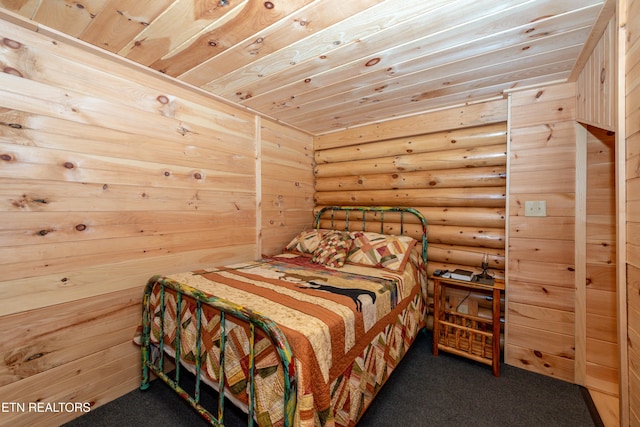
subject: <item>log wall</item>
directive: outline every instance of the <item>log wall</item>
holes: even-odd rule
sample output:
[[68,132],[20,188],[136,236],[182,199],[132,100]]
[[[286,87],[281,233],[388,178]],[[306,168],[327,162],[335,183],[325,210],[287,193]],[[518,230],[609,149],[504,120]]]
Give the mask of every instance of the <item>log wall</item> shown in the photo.
[[640,426],[640,0],[628,0],[624,11],[626,15],[626,44],[623,48],[626,55],[626,66],[624,70],[625,82],[625,95],[626,111],[624,123],[626,123],[626,192],[627,196],[626,211],[626,234],[627,238],[626,255],[627,287],[627,332],[629,409],[628,413],[622,414],[621,419],[630,419],[628,426]]
[[[308,224],[313,210],[311,137],[184,87],[175,82],[55,35],[38,33],[0,20],[0,107],[0,267],[3,273],[0,277],[0,329],[5,332],[0,347],[0,394],[2,402],[87,402],[94,408],[138,387],[140,379],[140,349],[131,342],[140,319],[142,290],[151,274],[183,271],[198,267],[254,258],[264,251],[281,247],[298,232],[299,224]],[[0,425],[58,425],[83,413],[79,412],[31,412],[18,410],[0,413]],[[280,177],[296,174],[296,181],[285,185]]]
[[[511,98],[511,128],[509,180],[509,226],[507,334],[505,362],[518,367],[573,382],[575,353],[575,246],[576,180],[575,84],[566,84],[512,93]],[[525,201],[546,201],[546,217],[525,216]]]
[[[479,272],[484,253],[488,255],[491,272],[498,277],[504,277],[505,253],[506,148],[507,144],[506,101],[495,101],[457,109],[446,110],[321,136],[315,139],[316,181],[315,203],[319,207],[329,205],[377,205],[414,207],[424,214],[428,222],[428,267],[430,275],[435,269],[452,269],[461,268]],[[419,235],[419,228],[406,227],[406,234]],[[367,220],[371,230],[380,230],[373,220]]]

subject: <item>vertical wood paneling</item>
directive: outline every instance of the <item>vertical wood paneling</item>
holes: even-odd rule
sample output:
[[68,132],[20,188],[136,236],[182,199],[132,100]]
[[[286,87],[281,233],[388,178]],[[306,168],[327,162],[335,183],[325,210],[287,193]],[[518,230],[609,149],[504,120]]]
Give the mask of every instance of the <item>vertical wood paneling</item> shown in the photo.
[[615,48],[616,32],[615,15],[610,21],[605,31],[592,53],[579,76],[576,84],[577,92],[576,117],[578,121],[597,126],[609,130],[615,130],[616,120],[615,86],[616,82],[615,73]]
[[[87,49],[0,21],[0,65],[9,72],[0,73],[0,255],[2,303],[0,307],[0,327],[8,333],[0,345],[0,394],[6,402],[91,402],[94,408],[127,392],[139,385],[139,348],[131,342],[139,321],[143,285],[151,275],[255,258],[260,243],[264,248],[278,248],[312,218],[313,175],[310,136],[221,103],[205,95],[115,60],[91,54]],[[0,425],[59,425],[82,413],[16,413],[0,417]],[[271,205],[281,204],[259,213],[260,194]]]
[[[575,218],[575,131],[573,121],[575,113],[574,85],[567,84],[512,93],[510,130],[511,128],[509,179],[509,250],[507,318],[509,322],[505,363],[572,382],[574,378],[574,335],[572,321],[574,321],[575,241],[573,222]],[[528,201],[546,200],[546,217],[529,217],[524,215],[524,204]],[[543,321],[551,308],[563,322],[551,323]],[[543,231],[549,226],[557,231],[550,235]],[[530,319],[524,321],[520,314],[525,309]],[[519,231],[528,228],[532,229],[528,234]],[[530,265],[541,266],[536,271]],[[563,228],[557,224],[567,224]]]
[[629,412],[628,410],[629,426],[640,426],[640,265],[640,243],[637,237],[637,231],[640,226],[640,192],[637,187],[640,180],[640,122],[640,0],[627,0],[624,12],[627,38],[624,52],[626,53],[625,82],[625,94],[626,112],[625,116],[626,156],[626,184],[627,192],[626,217],[627,245],[626,249],[627,275],[627,302],[626,306],[628,319],[627,328],[628,376]]

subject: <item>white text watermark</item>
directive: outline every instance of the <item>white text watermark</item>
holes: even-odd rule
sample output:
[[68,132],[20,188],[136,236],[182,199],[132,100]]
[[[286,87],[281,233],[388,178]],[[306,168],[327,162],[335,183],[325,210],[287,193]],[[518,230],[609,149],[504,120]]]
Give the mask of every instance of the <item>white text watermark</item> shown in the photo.
[[91,408],[90,402],[40,402],[0,402],[0,413],[61,413],[84,412],[89,412]]

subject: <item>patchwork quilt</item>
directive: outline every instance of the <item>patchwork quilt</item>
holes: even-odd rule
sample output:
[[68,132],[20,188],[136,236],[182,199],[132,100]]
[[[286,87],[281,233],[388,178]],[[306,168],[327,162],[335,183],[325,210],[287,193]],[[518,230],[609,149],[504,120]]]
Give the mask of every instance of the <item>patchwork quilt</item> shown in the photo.
[[[337,269],[313,262],[309,257],[289,253],[257,261],[176,274],[153,279],[157,281],[175,281],[196,288],[206,294],[234,302],[272,319],[284,333],[295,357],[298,391],[295,424],[301,426],[346,426],[355,424],[424,325],[425,314],[426,276],[419,252],[415,247],[403,271],[347,264]],[[185,298],[177,308],[175,294],[168,290],[164,297],[164,344],[170,354],[175,354],[177,311],[181,322],[180,339],[181,363],[194,372],[196,356],[201,359],[203,380],[217,388],[220,358],[220,314],[212,307],[204,307],[201,322],[202,343],[198,357],[196,338],[195,302]],[[255,344],[256,376],[256,418],[260,426],[274,426],[283,424],[283,374],[276,351],[268,338],[258,331]],[[225,380],[226,394],[239,406],[246,410],[248,395],[249,326],[244,322],[226,317]],[[157,344],[161,338],[160,286],[156,285],[152,292],[150,302],[153,315],[151,341]]]

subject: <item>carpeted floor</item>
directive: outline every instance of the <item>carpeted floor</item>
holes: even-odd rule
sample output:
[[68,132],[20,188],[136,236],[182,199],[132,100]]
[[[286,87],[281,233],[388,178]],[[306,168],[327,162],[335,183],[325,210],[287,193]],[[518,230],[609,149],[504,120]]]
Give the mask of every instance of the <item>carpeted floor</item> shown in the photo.
[[[445,353],[435,357],[431,353],[431,333],[421,333],[412,347],[358,424],[364,427],[464,426],[483,427],[577,427],[598,426],[602,424],[587,395],[581,387],[503,364],[500,378],[492,377],[491,367]],[[147,391],[136,390],[87,414],[65,425],[66,427],[137,426],[203,426],[208,424],[188,405],[163,384],[155,380]],[[246,417],[241,411],[226,408],[224,424],[230,427],[246,426]]]

